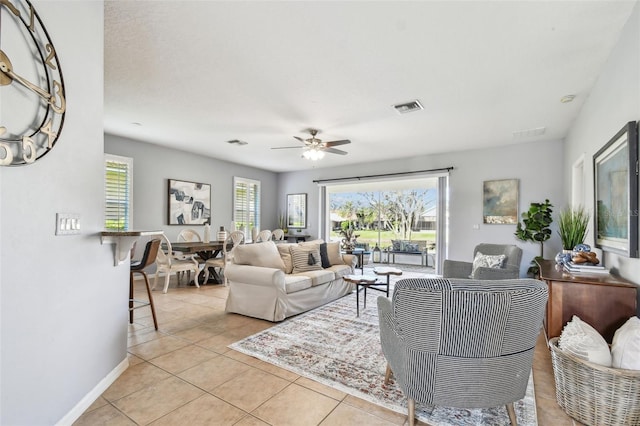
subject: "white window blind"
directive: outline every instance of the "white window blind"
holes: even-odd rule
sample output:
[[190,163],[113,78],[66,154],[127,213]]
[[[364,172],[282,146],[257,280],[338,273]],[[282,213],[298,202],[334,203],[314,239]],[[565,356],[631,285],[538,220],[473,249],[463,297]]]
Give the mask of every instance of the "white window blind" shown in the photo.
[[234,177],[234,197],[233,204],[234,208],[233,217],[236,229],[244,232],[247,241],[251,241],[251,232],[253,228],[260,229],[260,181],[238,177]]
[[133,159],[128,157],[124,157],[107,154],[105,156],[105,221],[104,225],[106,230],[116,230],[125,231],[131,229],[132,195],[132,177]]

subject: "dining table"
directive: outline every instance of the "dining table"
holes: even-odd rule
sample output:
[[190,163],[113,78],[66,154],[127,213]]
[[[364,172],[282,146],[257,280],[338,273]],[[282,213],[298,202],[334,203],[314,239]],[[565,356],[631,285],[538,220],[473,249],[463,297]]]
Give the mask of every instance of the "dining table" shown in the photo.
[[[222,253],[223,249],[224,241],[196,242],[198,241],[182,241],[178,242],[172,242],[171,244],[173,252],[180,252],[186,255],[197,255],[204,261],[217,257]],[[203,283],[204,279],[204,270],[195,278],[202,284],[212,283],[219,284],[223,282],[222,278],[214,268],[210,268],[212,269],[208,283]]]

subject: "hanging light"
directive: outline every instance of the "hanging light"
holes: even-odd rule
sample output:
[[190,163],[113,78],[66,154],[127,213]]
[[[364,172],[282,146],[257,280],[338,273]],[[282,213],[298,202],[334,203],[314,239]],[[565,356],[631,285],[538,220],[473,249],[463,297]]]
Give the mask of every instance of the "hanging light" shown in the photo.
[[325,154],[322,150],[316,147],[311,147],[303,152],[302,156],[306,159],[308,159],[312,161],[316,161],[323,158]]

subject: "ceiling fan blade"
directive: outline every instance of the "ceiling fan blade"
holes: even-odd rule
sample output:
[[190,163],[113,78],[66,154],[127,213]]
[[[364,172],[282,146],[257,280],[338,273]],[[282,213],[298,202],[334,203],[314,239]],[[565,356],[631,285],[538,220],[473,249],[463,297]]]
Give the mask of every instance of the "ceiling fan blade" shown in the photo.
[[323,151],[326,152],[335,154],[344,155],[349,154],[345,151],[343,151],[338,149],[332,148],[324,148]]
[[297,136],[292,136],[296,139],[301,142],[306,144],[306,141],[301,138]]
[[297,149],[304,148],[306,147],[298,146],[291,146],[289,147],[273,147],[270,149]]
[[330,147],[342,145],[343,145],[351,143],[351,141],[349,140],[338,140],[336,141],[325,142],[323,146]]

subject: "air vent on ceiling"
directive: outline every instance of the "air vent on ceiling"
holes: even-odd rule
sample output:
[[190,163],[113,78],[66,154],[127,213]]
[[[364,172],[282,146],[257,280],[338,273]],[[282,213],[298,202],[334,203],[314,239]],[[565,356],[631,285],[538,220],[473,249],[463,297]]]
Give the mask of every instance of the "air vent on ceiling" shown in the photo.
[[235,139],[237,140],[231,140],[227,141],[227,143],[232,144],[238,145],[240,146],[249,144],[247,143],[249,142],[242,141]]
[[414,100],[412,101],[400,104],[393,105],[393,106],[398,113],[402,114],[415,111],[421,110],[424,108],[418,100]]
[[529,129],[526,130],[514,131],[513,134],[514,139],[521,139],[534,137],[539,136],[544,134],[546,130],[546,127],[541,127],[537,128]]

